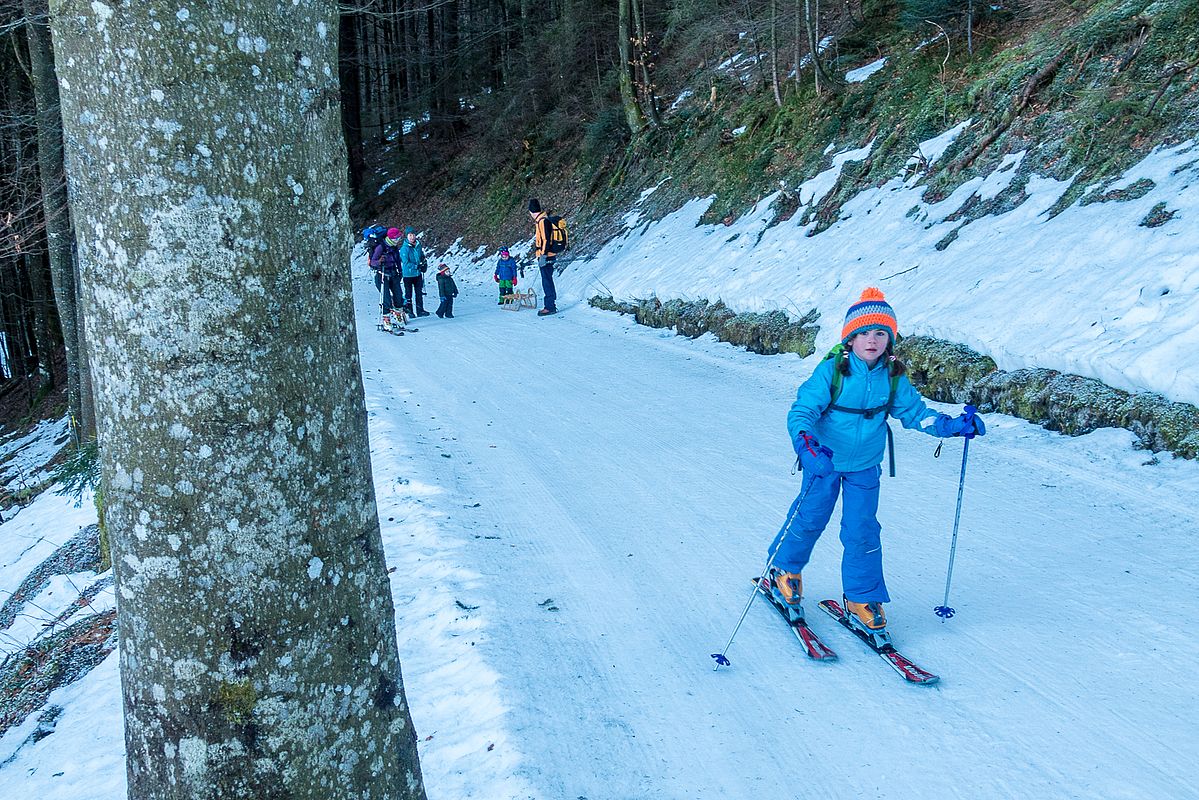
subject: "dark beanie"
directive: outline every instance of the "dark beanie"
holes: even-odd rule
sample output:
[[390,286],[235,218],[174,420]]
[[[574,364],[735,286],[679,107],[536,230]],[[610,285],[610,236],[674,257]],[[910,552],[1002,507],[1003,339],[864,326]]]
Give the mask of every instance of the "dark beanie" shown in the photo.
[[542,211],[540,203],[537,198],[533,198],[529,200],[528,209],[530,213],[539,213]]

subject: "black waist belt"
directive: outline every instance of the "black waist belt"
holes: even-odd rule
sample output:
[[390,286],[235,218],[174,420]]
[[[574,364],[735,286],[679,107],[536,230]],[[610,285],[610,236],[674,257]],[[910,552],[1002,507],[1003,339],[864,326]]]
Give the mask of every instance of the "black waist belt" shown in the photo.
[[[833,410],[862,415],[866,419],[871,419],[881,412],[885,414],[889,412],[889,404],[867,409],[860,409],[847,407],[836,405],[830,405],[827,410]],[[889,473],[890,477],[895,477],[895,463],[893,439],[893,433],[888,423],[884,422],[887,436],[887,445],[889,464]]]

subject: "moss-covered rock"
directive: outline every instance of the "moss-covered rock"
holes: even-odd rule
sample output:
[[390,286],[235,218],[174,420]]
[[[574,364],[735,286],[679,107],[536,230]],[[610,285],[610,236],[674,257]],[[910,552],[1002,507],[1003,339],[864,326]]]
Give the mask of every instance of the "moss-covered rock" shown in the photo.
[[972,401],[971,388],[983,378],[996,370],[996,364],[991,358],[977,353],[964,346],[926,336],[907,336],[898,341],[896,352],[908,367],[910,378],[925,396],[943,402],[964,403]]
[[898,352],[908,366],[911,380],[924,395],[943,402],[972,403],[982,411],[996,411],[1025,419],[1070,435],[1082,435],[1103,427],[1123,427],[1135,433],[1141,446],[1153,450],[1166,450],[1185,458],[1199,458],[1199,408],[1185,403],[1173,403],[1157,393],[1131,393],[1113,388],[1097,380],[1046,369],[1023,369],[1007,372],[997,370],[994,361],[963,346],[927,337],[907,337],[899,343]]
[[632,315],[639,324],[657,328],[674,328],[679,335],[694,338],[712,332],[719,340],[741,346],[755,353],[767,355],[789,352],[805,356],[814,352],[818,315],[815,308],[794,322],[782,311],[736,313],[719,300],[714,303],[704,300],[692,301],[675,299],[663,302],[656,298],[643,299],[630,302],[617,301],[611,297],[595,296],[588,301],[590,306]]
[[[998,370],[994,360],[962,345],[924,336],[907,336],[898,342],[897,353],[907,366],[910,379],[922,395],[942,402],[975,404],[983,413],[996,411],[1025,419],[1069,435],[1082,435],[1103,427],[1122,427],[1134,432],[1141,446],[1154,451],[1166,450],[1180,457],[1199,458],[1199,408],[1191,404],[1176,403],[1154,393],[1132,393],[1112,388],[1097,380],[1045,369]],[[596,296],[588,302],[594,307],[634,315],[639,323],[661,328],[674,327],[679,334],[694,338],[710,331],[722,341],[733,343],[760,354],[794,352],[806,357],[814,351],[818,315],[815,309],[796,322],[780,311],[736,314],[720,302],[674,300],[663,303],[656,298],[627,302]]]

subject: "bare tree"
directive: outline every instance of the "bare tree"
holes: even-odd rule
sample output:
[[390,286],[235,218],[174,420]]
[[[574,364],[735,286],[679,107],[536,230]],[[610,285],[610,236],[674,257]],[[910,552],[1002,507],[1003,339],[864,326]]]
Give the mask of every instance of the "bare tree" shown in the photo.
[[622,103],[627,124],[634,135],[640,133],[646,126],[648,122],[637,95],[633,77],[633,41],[631,28],[632,0],[618,0],[618,23],[619,83]]
[[102,2],[55,0],[51,19],[63,110],[68,189],[81,242],[82,289],[117,590],[130,798],[294,798],[424,798],[414,735],[402,685],[392,605],[373,493],[347,263],[346,154],[342,144],[337,62],[338,10],[329,0],[288,2],[285,25],[275,4],[256,0]]

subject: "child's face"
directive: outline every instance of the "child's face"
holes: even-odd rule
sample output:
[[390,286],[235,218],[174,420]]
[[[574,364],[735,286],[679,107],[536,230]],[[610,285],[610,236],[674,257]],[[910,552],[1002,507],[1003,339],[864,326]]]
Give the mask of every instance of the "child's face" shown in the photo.
[[888,331],[876,328],[859,333],[850,340],[851,351],[871,367],[875,365],[885,352],[891,336]]

